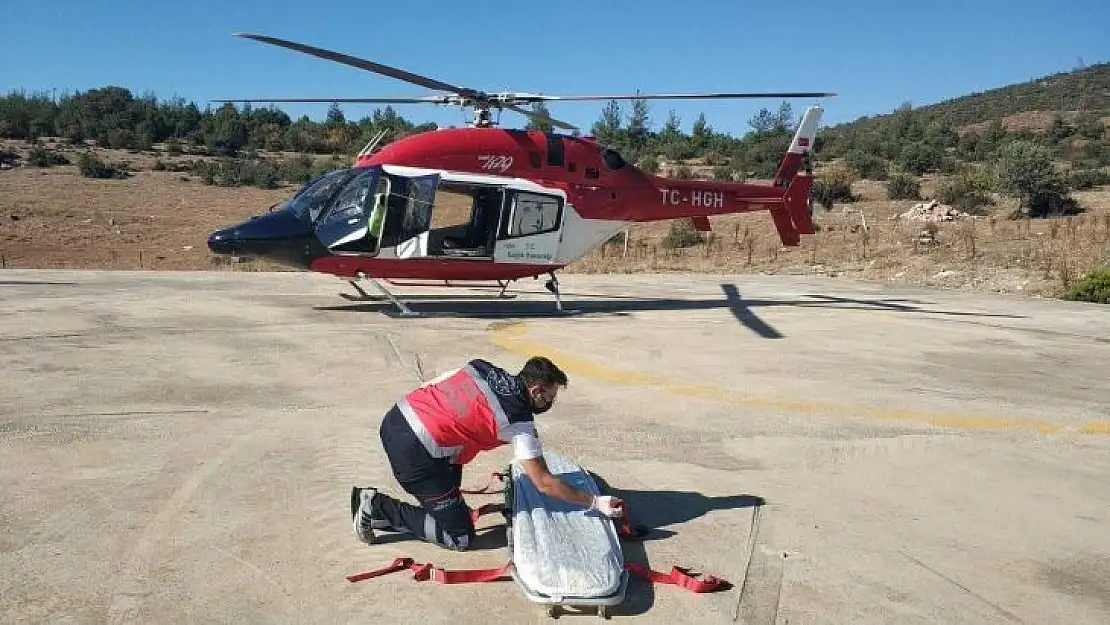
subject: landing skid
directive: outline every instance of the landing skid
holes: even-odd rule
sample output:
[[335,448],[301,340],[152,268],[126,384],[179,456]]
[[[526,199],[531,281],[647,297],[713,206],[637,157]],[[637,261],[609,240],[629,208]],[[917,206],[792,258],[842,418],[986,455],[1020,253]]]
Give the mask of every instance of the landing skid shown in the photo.
[[559,313],[571,315],[574,314],[579,314],[580,311],[574,310],[565,310],[562,303],[559,283],[554,271],[549,273],[550,278],[545,284],[546,288],[555,295],[556,301],[556,307]]
[[[420,316],[420,313],[415,312],[408,308],[406,304],[395,296],[379,282],[376,279],[360,274],[360,278],[369,281],[390,301],[399,309],[401,317],[413,317]],[[360,288],[352,281],[352,283],[359,292],[365,295],[365,291]],[[374,301],[381,301],[380,298],[373,298]]]
[[353,280],[348,280],[349,284],[359,293],[359,296],[352,296],[345,293],[339,293],[340,296],[349,301],[363,301],[374,302],[383,301],[383,298],[378,296],[370,295]]
[[[354,279],[347,282],[360,294],[356,296],[340,293],[340,296],[350,301],[382,302],[387,300],[397,307],[402,317],[419,317],[424,315],[410,309],[403,300],[397,297],[376,279],[368,276],[360,272],[357,276],[359,280],[365,280],[372,284],[381,292],[382,296],[369,295]],[[550,278],[544,285],[555,296],[557,313],[564,315],[579,315],[581,311],[565,309],[561,298],[561,292],[558,279],[554,271],[548,273]],[[513,280],[497,280],[498,284],[501,288],[497,299],[513,299],[516,295],[506,295],[506,291]]]

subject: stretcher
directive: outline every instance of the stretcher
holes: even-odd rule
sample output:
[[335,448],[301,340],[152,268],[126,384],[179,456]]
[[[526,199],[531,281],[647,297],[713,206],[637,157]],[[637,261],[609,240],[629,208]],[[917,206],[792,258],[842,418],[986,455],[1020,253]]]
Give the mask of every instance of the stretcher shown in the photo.
[[[549,616],[555,616],[561,606],[596,607],[599,617],[608,618],[611,607],[623,602],[628,583],[629,572],[625,565],[617,523],[595,510],[589,510],[542,494],[514,460],[507,473],[505,496],[506,535],[510,561],[509,573],[529,601],[545,606]],[[550,472],[574,488],[595,495],[602,494],[592,476],[580,466],[558,453],[546,450],[544,457]]]

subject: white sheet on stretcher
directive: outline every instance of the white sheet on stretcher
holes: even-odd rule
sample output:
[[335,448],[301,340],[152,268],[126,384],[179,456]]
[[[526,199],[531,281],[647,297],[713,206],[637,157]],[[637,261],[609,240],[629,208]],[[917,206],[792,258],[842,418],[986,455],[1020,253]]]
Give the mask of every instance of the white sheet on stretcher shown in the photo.
[[[531,590],[548,596],[569,597],[609,597],[619,591],[623,572],[623,555],[614,523],[608,521],[596,510],[590,510],[540,493],[518,465],[513,463],[513,503],[512,558],[521,582]],[[575,488],[594,494],[601,494],[588,475],[572,462],[556,453],[547,450],[544,456],[550,471]]]

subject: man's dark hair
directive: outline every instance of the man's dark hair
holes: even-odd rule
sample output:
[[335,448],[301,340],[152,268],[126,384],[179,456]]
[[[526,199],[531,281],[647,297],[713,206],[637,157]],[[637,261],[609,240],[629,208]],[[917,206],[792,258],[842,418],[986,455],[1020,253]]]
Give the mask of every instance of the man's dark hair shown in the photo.
[[519,374],[520,378],[527,384],[535,383],[546,384],[554,383],[564,387],[568,385],[568,379],[564,372],[557,367],[551,360],[545,357],[536,356],[530,358],[524,365]]

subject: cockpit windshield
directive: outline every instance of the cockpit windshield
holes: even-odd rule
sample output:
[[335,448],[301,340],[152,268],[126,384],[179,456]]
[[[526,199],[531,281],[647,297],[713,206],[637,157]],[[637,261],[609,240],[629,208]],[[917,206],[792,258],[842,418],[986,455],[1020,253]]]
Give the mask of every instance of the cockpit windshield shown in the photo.
[[356,172],[352,169],[342,169],[329,172],[309,182],[283,204],[282,209],[288,209],[300,218],[308,215],[310,221],[315,222],[333,194]]

